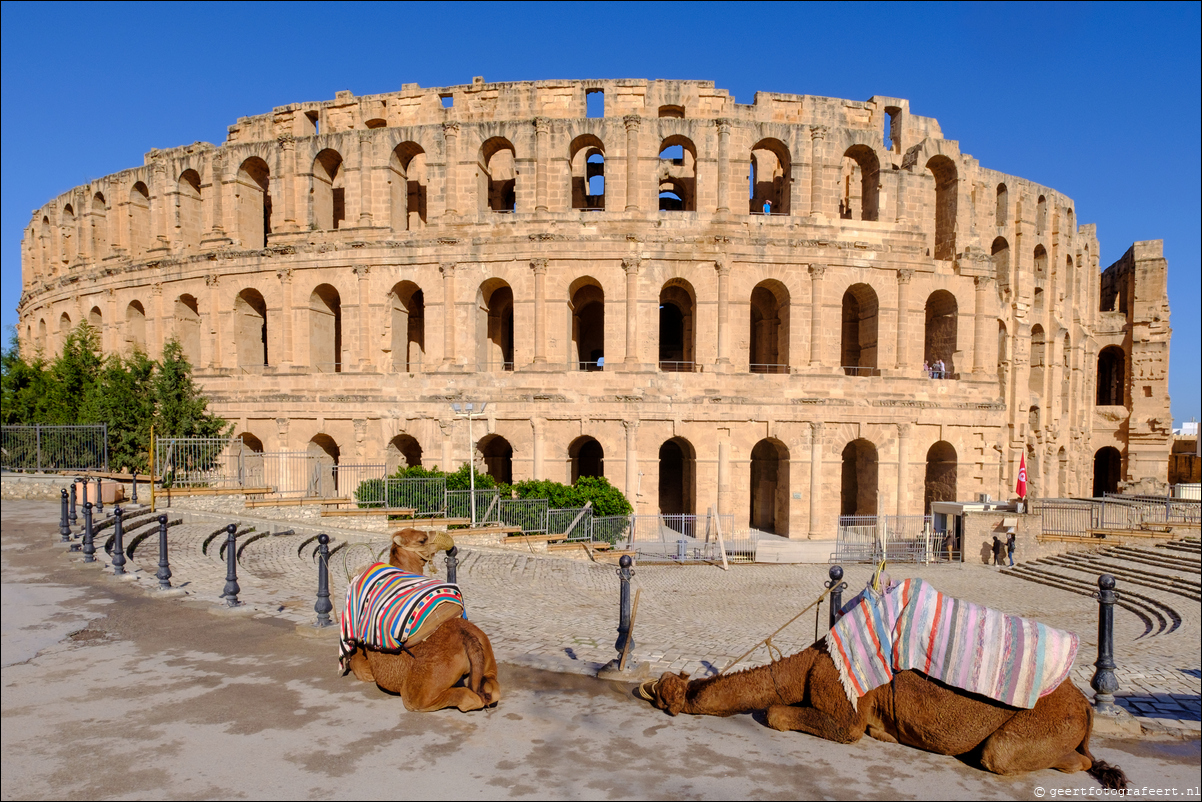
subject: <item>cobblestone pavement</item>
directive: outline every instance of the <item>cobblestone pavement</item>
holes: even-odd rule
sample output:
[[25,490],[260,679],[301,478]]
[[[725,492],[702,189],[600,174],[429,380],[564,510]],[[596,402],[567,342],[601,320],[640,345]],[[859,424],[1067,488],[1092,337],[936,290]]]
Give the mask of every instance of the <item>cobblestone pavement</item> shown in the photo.
[[[615,655],[619,582],[614,565],[497,549],[462,548],[458,575],[470,616],[490,637],[498,661],[561,672],[592,674]],[[827,577],[826,565],[736,565],[726,572],[715,566],[637,565],[631,589],[640,591],[632,656],[654,675],[669,669],[699,676],[714,674],[819,597]],[[1115,651],[1120,701],[1147,730],[1198,734],[1200,727],[1200,608],[1198,602],[1140,587],[1139,592],[1171,606],[1181,621],[1173,630],[1147,635],[1145,623],[1129,611],[1115,608]],[[1082,640],[1072,677],[1087,694],[1096,656],[1097,603],[1086,596],[1008,576],[991,567],[893,565],[888,569],[895,580],[915,576],[929,581],[942,592],[1076,632]],[[314,530],[249,539],[254,535],[291,528],[295,520],[272,526],[259,519],[256,532],[243,535],[239,566],[240,597],[249,607],[304,624],[313,622],[316,581]],[[225,580],[224,560],[218,550],[226,535],[213,536],[229,519],[196,520],[170,528],[172,583],[194,597],[218,602]],[[331,543],[348,543],[331,558],[331,591],[337,617],[348,577],[388,546],[383,535],[340,530]],[[815,611],[809,611],[773,640],[785,654],[807,647],[816,637]],[[153,588],[158,555],[152,538],[137,548],[129,567],[135,570],[136,581]],[[871,577],[871,566],[846,566],[847,595],[856,593]],[[43,502],[8,502],[4,505],[40,505],[48,521],[57,520],[57,506]],[[764,664],[770,658],[762,647],[740,665]],[[819,635],[829,613],[825,602],[818,613]],[[331,643],[331,665],[337,658]]]

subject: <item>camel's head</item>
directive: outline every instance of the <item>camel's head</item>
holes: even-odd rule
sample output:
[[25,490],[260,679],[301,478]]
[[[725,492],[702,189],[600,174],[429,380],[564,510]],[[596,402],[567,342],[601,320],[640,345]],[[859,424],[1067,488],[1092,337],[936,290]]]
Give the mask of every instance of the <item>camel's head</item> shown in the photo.
[[639,695],[660,709],[664,710],[674,717],[685,707],[686,695],[689,682],[689,675],[683,672],[676,674],[667,671],[659,679],[641,684],[638,690]]
[[409,572],[419,574],[424,573],[424,566],[439,552],[445,552],[454,547],[453,538],[445,532],[432,532],[408,528],[393,533],[389,564]]

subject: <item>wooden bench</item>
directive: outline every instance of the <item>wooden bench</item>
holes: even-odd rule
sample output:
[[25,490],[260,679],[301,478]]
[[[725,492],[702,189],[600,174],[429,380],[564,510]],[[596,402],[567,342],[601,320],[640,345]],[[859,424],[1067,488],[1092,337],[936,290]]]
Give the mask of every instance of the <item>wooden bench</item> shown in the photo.
[[275,488],[267,487],[259,488],[175,488],[158,490],[156,494],[171,497],[211,496],[226,495],[263,495],[273,493]]
[[393,516],[400,517],[411,518],[417,510],[410,508],[384,509],[382,508],[353,508],[351,509],[324,509],[320,512],[322,517],[350,516],[364,516],[381,515],[389,517]]
[[249,499],[245,502],[247,507],[286,507],[308,505],[328,505],[350,503],[350,499],[323,499],[312,497],[298,498],[262,499]]

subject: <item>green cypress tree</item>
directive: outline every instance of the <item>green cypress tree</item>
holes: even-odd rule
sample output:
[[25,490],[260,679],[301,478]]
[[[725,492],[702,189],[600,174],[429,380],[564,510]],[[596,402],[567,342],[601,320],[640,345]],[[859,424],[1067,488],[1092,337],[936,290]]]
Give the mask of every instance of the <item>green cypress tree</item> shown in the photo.
[[12,330],[8,346],[0,354],[0,422],[4,425],[29,425],[47,422],[44,417],[46,401],[48,394],[48,378],[45,364],[39,355],[35,354],[32,359],[27,360],[21,352],[15,330]]
[[50,365],[44,413],[46,419],[38,422],[66,425],[71,425],[88,422],[82,414],[88,397],[101,372],[102,364],[98,332],[84,320],[67,335],[62,351]]
[[192,378],[192,367],[188,361],[178,340],[173,337],[164,345],[162,360],[154,376],[153,387],[153,397],[155,412],[156,437],[217,437],[228,436],[232,427],[223,419],[207,411],[207,400],[202,394]]
[[154,412],[154,395],[153,380],[155,363],[138,349],[125,358],[115,354],[108,357],[85,407],[86,412],[95,421],[108,424],[110,466],[116,470],[126,469],[148,472],[149,431]]

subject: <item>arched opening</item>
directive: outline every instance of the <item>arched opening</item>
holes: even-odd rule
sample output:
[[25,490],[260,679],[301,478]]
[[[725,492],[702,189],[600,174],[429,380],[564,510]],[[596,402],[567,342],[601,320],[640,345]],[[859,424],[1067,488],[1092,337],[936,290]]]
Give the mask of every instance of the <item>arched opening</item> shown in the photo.
[[1041,412],[1041,408],[1037,405],[1031,405],[1028,411],[1028,430],[1033,433],[1040,431],[1042,423]]
[[426,154],[419,144],[412,142],[404,142],[397,146],[390,156],[388,172],[390,209],[390,225],[394,231],[415,230],[425,226],[427,219],[427,193],[428,179]]
[[576,366],[577,370],[595,371],[604,369],[605,335],[605,315],[604,292],[600,285],[591,277],[585,276],[574,281],[570,288],[571,334],[576,356]]
[[102,350],[104,341],[104,336],[103,313],[99,306],[95,306],[89,311],[87,319],[89,324],[95,331],[98,337],[97,344]]
[[1027,498],[1038,498],[1042,496],[1043,487],[1041,481],[1041,475],[1039,455],[1034,446],[1028,443],[1026,460],[1027,464]]
[[1094,455],[1092,496],[1101,497],[1108,493],[1117,493],[1119,483],[1122,479],[1122,456],[1118,449],[1110,446],[1106,446],[1099,449]]
[[693,372],[695,368],[694,345],[694,295],[691,285],[681,279],[672,279],[661,289],[659,308],[659,363],[661,372]]
[[682,136],[675,135],[667,138],[661,143],[657,173],[657,181],[660,211],[696,211],[696,150],[691,140]]
[[843,154],[841,164],[840,193],[840,218],[845,219],[857,219],[865,221],[877,221],[879,214],[879,160],[874,150],[866,145],[854,145]]
[[270,178],[270,170],[266,162],[257,157],[250,157],[243,162],[238,171],[235,183],[235,205],[239,239],[244,247],[252,249],[261,249],[265,247],[268,236],[271,232],[271,198],[269,190]]
[[[309,495],[325,498],[336,497],[340,492],[337,467],[340,460],[340,448],[334,439],[328,435],[321,433],[314,436],[307,445],[307,454],[312,467],[309,484]],[[354,490],[354,487],[346,489],[348,493]]]
[[394,372],[405,372],[414,373],[420,371],[424,355],[424,292],[417,285],[409,281],[404,281],[395,285],[389,293],[390,325],[392,365]]
[[929,515],[931,511],[931,503],[957,501],[957,454],[954,447],[945,441],[938,441],[927,451],[924,484],[924,514]]
[[1098,357],[1097,377],[1096,404],[1100,406],[1107,405],[1120,406],[1125,404],[1126,369],[1125,364],[1125,353],[1121,347],[1112,345],[1103,348]]
[[685,116],[685,110],[683,106],[679,105],[662,105],[658,107],[658,118],[664,118],[683,119]]
[[135,300],[128,304],[126,311],[126,344],[132,350],[146,352],[146,316],[144,308],[140,302]]
[[749,367],[751,373],[789,373],[789,311],[790,297],[787,289],[780,281],[768,280],[760,283],[753,289],[750,300]]
[[482,283],[477,293],[478,322],[477,345],[478,369],[484,371],[514,371],[514,299],[512,290],[508,284],[502,280],[493,278]]
[[342,336],[340,295],[334,287],[328,284],[321,284],[312,291],[309,301],[309,326],[310,366],[314,371],[324,373],[337,373],[342,371]]
[[945,156],[935,156],[928,161],[926,166],[935,179],[935,200],[934,207],[935,227],[934,258],[938,260],[954,260],[956,255],[956,230],[958,175],[955,163]]
[[53,275],[56,271],[57,266],[55,263],[56,259],[51,254],[53,241],[49,217],[44,215],[38,228],[39,258],[42,269],[46,275]]
[[177,206],[177,238],[178,246],[184,249],[194,249],[199,246],[202,234],[202,199],[200,174],[195,170],[189,169],[182,172],[177,182],[176,202]]
[[103,194],[95,193],[91,202],[90,219],[93,257],[98,260],[109,256],[108,246],[107,206]]
[[478,155],[477,174],[480,209],[495,212],[511,213],[516,211],[516,179],[517,175],[514,146],[506,139],[499,137],[493,137],[484,142]]
[[995,223],[997,227],[1002,227],[1008,224],[1008,190],[1005,183],[998,183],[996,190],[995,213]]
[[72,327],[70,316],[65,312],[60,315],[57,334],[57,346],[56,351],[60,352],[64,349],[68,335],[69,335]]
[[193,295],[183,294],[174,301],[174,332],[185,357],[191,365],[195,366],[199,365],[200,359],[201,325],[197,300]]
[[1047,351],[1045,334],[1041,325],[1037,324],[1031,330],[1031,358],[1029,376],[1029,391],[1035,397],[1041,399],[1044,391],[1045,369],[1047,362]]
[[321,230],[331,230],[339,228],[345,219],[345,197],[343,159],[337,151],[330,149],[324,149],[318,153],[313,162],[311,191],[312,219],[315,228]]
[[150,200],[148,188],[143,182],[138,181],[131,188],[129,199],[129,217],[130,255],[134,257],[144,255],[150,248],[151,233],[150,228]]
[[51,345],[49,341],[48,327],[44,318],[40,318],[38,325],[38,348],[42,351],[43,355],[48,355],[51,350]]
[[841,365],[847,376],[868,376],[879,375],[877,360],[878,350],[879,304],[875,291],[866,284],[855,284],[846,291],[842,300]]
[[70,264],[74,262],[76,257],[76,248],[75,237],[76,221],[74,209],[71,204],[66,204],[63,209],[61,217],[60,233],[61,241],[61,256],[63,264]]
[[875,445],[866,439],[860,438],[848,443],[842,451],[840,514],[846,516],[877,515],[878,482],[878,453]]
[[1010,258],[1008,241],[1003,237],[996,237],[992,244],[991,251],[991,260],[999,294],[999,298],[1005,299],[1009,295],[1010,287]]
[[604,147],[601,141],[595,135],[588,134],[577,137],[570,145],[571,197],[572,208],[587,211],[601,211],[605,209],[605,164]]
[[1006,398],[1007,379],[1010,363],[1008,331],[1003,321],[998,320],[997,347],[997,374],[999,382],[999,397]]
[[386,472],[390,475],[401,468],[408,468],[422,465],[422,457],[423,451],[418,441],[412,436],[408,434],[399,434],[391,439],[386,449]]
[[681,437],[675,437],[661,444],[658,456],[658,506],[660,514],[665,515],[693,514],[694,510],[695,466],[695,452],[689,441]]
[[955,296],[945,290],[937,290],[928,297],[925,309],[924,359],[930,367],[932,378],[954,378],[956,369],[954,361],[957,344],[958,307]]
[[787,535],[789,530],[789,451],[783,443],[772,439],[765,439],[758,442],[752,450],[750,468],[750,500],[749,521],[752,528],[780,535]]
[[254,289],[248,288],[239,293],[234,303],[235,329],[235,344],[238,365],[244,367],[268,366],[268,336],[266,303],[261,293]]
[[1041,235],[1045,233],[1047,218],[1047,204],[1045,196],[1041,195],[1037,199],[1036,222],[1036,236]]
[[1048,257],[1045,248],[1041,245],[1037,245],[1034,250],[1034,265],[1035,277],[1037,281],[1041,281],[1047,278],[1048,262]]
[[604,451],[600,443],[594,438],[587,436],[582,436],[574,440],[569,447],[568,451],[571,464],[571,483],[575,484],[580,477],[604,477]]
[[768,138],[762,140],[752,147],[750,158],[749,197],[749,209],[751,214],[789,215],[790,209],[790,191],[791,159],[789,149],[780,140]]
[[512,467],[513,449],[510,443],[502,436],[491,434],[479,439],[477,446],[478,453],[484,464],[486,473],[498,482],[507,485],[512,484]]
[[234,438],[241,441],[244,451],[259,454],[264,453],[264,447],[261,439],[249,432],[244,432],[238,435]]

